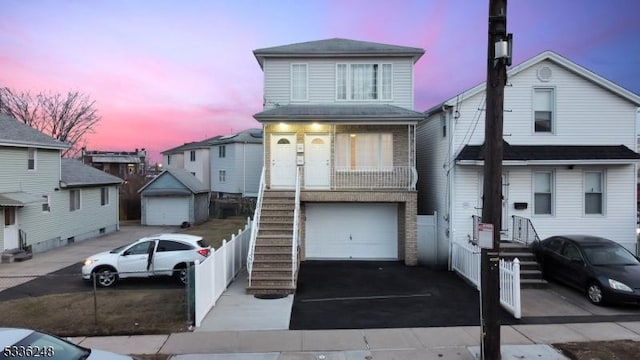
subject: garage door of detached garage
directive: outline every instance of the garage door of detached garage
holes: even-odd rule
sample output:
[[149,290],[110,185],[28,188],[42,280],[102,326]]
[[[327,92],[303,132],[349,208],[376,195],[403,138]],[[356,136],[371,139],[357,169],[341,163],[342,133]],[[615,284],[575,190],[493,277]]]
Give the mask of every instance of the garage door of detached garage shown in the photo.
[[180,225],[185,221],[189,221],[189,199],[186,197],[148,197],[146,203],[146,215],[147,225]]
[[307,259],[398,259],[398,204],[380,203],[305,203],[306,218],[305,245]]

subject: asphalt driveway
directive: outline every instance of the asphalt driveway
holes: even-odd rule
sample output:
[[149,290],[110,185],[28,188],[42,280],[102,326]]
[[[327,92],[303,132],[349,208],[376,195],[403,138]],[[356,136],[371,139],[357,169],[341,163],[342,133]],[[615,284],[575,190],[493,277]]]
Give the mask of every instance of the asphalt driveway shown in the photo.
[[[391,328],[458,326],[470,326],[479,325],[479,296],[477,291],[453,272],[431,270],[424,267],[407,267],[402,262],[354,261],[306,261],[301,263],[298,278],[298,283],[293,303],[289,328],[293,330]],[[513,318],[505,311],[501,311],[502,324],[513,322]]]

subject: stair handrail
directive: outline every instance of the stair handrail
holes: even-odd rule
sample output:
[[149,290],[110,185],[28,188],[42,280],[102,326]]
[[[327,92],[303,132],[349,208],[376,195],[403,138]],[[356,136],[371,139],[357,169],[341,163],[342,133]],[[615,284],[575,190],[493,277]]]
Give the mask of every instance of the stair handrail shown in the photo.
[[[541,240],[531,220],[531,219],[516,215],[512,215],[513,222],[512,237],[513,241],[521,243],[527,246],[538,243]],[[529,242],[530,239],[534,241]],[[534,236],[529,236],[531,234]]]
[[248,283],[251,287],[252,269],[253,263],[255,250],[255,246],[260,222],[261,211],[265,188],[265,167],[263,167],[261,173],[259,189],[257,201],[251,228],[251,233],[248,251],[247,256],[247,261],[246,265],[248,274]]
[[292,260],[291,266],[292,272],[291,285],[295,287],[295,282],[296,274],[298,263],[297,259],[298,257],[298,247],[300,238],[299,229],[300,207],[301,175],[301,167],[298,165],[296,174],[295,195],[294,216],[293,223],[292,246]]

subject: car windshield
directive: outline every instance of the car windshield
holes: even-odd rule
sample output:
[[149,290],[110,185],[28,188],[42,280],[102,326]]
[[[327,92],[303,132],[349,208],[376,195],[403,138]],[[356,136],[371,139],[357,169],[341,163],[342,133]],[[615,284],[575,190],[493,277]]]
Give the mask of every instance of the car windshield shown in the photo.
[[591,246],[583,248],[585,254],[590,263],[595,266],[608,265],[640,265],[640,262],[627,250],[621,246],[615,245],[610,246]]
[[31,356],[21,357],[19,355],[28,355],[26,354],[15,354],[19,356],[15,358],[41,358],[67,360],[79,360],[86,359],[91,352],[91,350],[80,347],[57,337],[35,331],[14,345],[18,349],[29,349]]

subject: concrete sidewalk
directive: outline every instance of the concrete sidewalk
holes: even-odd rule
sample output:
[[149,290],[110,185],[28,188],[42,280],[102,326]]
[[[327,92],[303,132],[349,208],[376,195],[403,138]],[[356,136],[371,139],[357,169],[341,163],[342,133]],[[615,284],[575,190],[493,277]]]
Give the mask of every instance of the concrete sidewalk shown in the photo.
[[[141,354],[175,354],[174,359],[332,359],[475,359],[479,351],[480,327],[446,327],[440,328],[379,329],[355,330],[307,330],[205,331],[164,335],[121,337],[95,337],[73,339],[81,345],[122,353]],[[501,327],[501,334],[503,358],[534,359],[566,359],[548,343],[581,342],[626,339],[640,341],[640,322],[616,323],[563,324],[553,325],[517,325]]]

